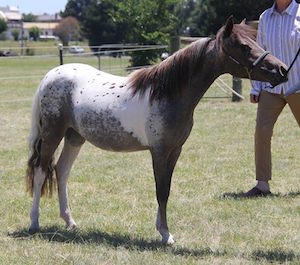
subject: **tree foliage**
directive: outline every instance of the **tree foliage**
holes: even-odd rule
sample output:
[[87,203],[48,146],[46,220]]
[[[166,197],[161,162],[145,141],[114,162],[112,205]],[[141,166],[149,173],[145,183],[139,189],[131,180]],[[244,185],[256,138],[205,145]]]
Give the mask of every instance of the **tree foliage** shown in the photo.
[[69,16],[77,18],[78,21],[81,22],[84,20],[85,15],[85,11],[89,4],[90,4],[91,0],[68,0],[65,9],[61,14],[62,17],[67,17]]
[[11,31],[13,37],[15,41],[18,41],[20,33],[20,30],[18,29],[13,29],[12,32]]
[[23,13],[22,15],[23,17],[23,21],[26,22],[35,22],[36,20],[36,16],[31,13],[25,14],[27,13]]
[[213,0],[197,0],[195,7],[191,14],[189,21],[189,32],[191,36],[205,36],[215,34],[219,28],[223,25],[226,20],[230,15],[234,16],[237,22],[241,21],[245,18],[248,20],[258,20],[259,16],[264,10],[268,8],[272,5],[273,1],[267,0],[229,0],[225,1]]
[[68,46],[69,41],[73,39],[77,40],[79,38],[80,32],[80,27],[78,21],[75,17],[67,17],[63,19],[62,19],[60,23],[58,24],[54,30],[54,34],[59,37],[62,42],[63,46]]
[[37,27],[33,27],[29,29],[29,37],[31,38],[35,41],[39,38],[40,34],[40,29]]
[[[119,2],[116,14],[116,20],[121,21],[126,33],[123,39],[127,42],[147,45],[162,44],[168,44],[169,34],[175,30],[176,18],[171,11],[174,11],[176,1],[168,0],[126,0]],[[132,65],[143,65],[151,63],[157,58],[161,51],[148,51],[146,52],[132,55]]]
[[[170,35],[207,36],[216,33],[230,15],[234,15],[237,21],[241,21],[244,17],[250,20],[257,19],[264,9],[269,8],[273,1],[268,0],[229,0],[225,1],[215,0],[125,0],[121,1],[117,0],[69,0],[64,11],[61,16],[74,16],[79,20],[84,34],[91,46],[97,46],[102,44],[121,43],[152,44],[167,44]],[[133,65],[149,64],[158,57],[158,52],[148,51],[138,58],[132,57],[132,61]]]
[[124,41],[124,31],[122,22],[116,20],[115,14],[117,11],[117,1],[113,0],[91,0],[87,6],[83,11],[82,21],[82,27],[84,34],[87,38],[90,46],[97,46],[103,44],[119,43]]
[[0,18],[0,34],[5,31],[7,30],[7,24],[4,20]]

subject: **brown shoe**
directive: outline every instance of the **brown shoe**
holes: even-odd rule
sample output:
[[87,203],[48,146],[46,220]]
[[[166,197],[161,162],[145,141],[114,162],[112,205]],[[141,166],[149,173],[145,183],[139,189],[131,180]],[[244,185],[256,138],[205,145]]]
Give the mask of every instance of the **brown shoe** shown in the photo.
[[255,187],[253,188],[244,194],[244,197],[249,197],[247,198],[256,197],[265,197],[272,194],[271,193],[270,191],[263,191],[259,189],[256,187]]

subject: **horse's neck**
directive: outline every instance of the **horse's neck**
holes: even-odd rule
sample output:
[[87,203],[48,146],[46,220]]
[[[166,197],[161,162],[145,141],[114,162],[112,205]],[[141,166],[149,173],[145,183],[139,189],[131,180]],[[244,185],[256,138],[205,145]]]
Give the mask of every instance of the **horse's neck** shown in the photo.
[[223,73],[223,63],[219,56],[215,45],[215,41],[211,41],[203,57],[203,61],[201,62],[201,66],[198,71],[193,74],[190,82],[189,87],[186,91],[184,97],[186,97],[185,100],[190,109],[190,111],[194,111],[195,107],[196,107],[200,100],[217,77]]

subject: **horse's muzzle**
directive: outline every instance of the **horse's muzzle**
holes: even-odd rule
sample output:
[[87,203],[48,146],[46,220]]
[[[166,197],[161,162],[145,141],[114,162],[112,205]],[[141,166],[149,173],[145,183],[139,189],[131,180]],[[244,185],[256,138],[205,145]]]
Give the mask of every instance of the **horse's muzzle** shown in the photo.
[[[287,81],[288,81],[288,72],[286,68],[282,66],[280,66],[278,70],[278,72],[275,79],[271,82],[270,82],[272,86],[272,88],[273,88],[278,85]],[[279,72],[279,76],[278,74]]]

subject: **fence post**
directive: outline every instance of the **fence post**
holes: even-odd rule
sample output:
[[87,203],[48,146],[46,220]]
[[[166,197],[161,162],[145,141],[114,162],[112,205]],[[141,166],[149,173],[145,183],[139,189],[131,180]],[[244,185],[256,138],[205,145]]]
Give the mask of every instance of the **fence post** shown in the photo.
[[21,22],[21,56],[25,55],[24,54],[24,34],[23,19]]
[[63,46],[60,42],[59,46],[58,44],[59,52],[60,65],[63,65]]
[[[237,93],[241,95],[242,93],[242,79],[234,76],[232,78],[232,89]],[[242,100],[241,98],[236,95],[237,94],[232,93],[232,102],[238,102]]]
[[101,58],[100,53],[101,49],[99,48],[98,47],[98,52],[97,56],[98,60],[98,70],[101,70],[101,59],[100,56]]
[[170,39],[170,55],[171,55],[180,49],[180,36],[171,36]]

